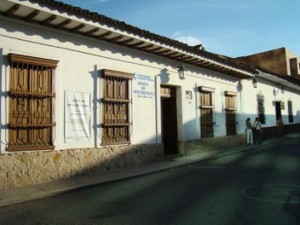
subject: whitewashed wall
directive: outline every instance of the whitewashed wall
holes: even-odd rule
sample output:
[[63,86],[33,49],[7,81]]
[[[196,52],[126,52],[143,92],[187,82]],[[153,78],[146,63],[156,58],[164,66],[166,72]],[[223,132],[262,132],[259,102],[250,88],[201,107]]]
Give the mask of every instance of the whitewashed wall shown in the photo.
[[[264,103],[265,108],[266,124],[262,125],[265,127],[276,126],[276,114],[274,102],[277,101],[281,101],[285,103],[285,108],[281,110],[283,122],[287,125],[300,123],[300,105],[299,96],[300,92],[294,89],[286,87],[283,94],[280,89],[280,84],[274,82],[268,81],[264,79],[258,78],[258,87],[250,91],[249,89],[245,90],[245,94],[244,95],[246,98],[245,102],[245,112],[256,115],[257,113],[257,108],[256,97],[259,93],[259,95],[263,95],[265,100]],[[292,101],[293,114],[293,118],[294,122],[289,124],[288,113],[288,101]],[[246,104],[247,101],[249,101],[249,104]]]
[[[56,70],[55,85],[56,96],[55,101],[55,119],[56,125],[54,134],[56,149],[83,148],[90,148],[100,146],[101,136],[101,131],[99,128],[95,131],[92,125],[101,123],[100,107],[99,103],[95,104],[93,100],[101,98],[99,71],[102,69],[108,69],[148,76],[153,80],[153,84],[147,89],[155,93],[157,88],[155,84],[155,76],[159,76],[161,70],[163,66],[158,64],[150,55],[144,55],[126,48],[117,47],[109,44],[91,39],[87,40],[82,37],[50,29],[42,29],[33,25],[30,25],[4,19],[1,23],[0,34],[1,52],[4,57],[3,64],[1,68],[1,89],[4,94],[8,90],[9,82],[9,69],[7,55],[11,53],[19,54],[36,57],[58,60],[59,62]],[[92,100],[92,109],[96,105],[96,111],[91,117],[91,138],[89,142],[83,143],[64,143],[64,95],[65,91],[70,91],[90,93]],[[150,99],[145,100],[132,93],[133,101],[132,116],[133,121],[132,132],[132,144],[149,143],[157,143],[156,105],[158,104],[156,96]],[[8,102],[6,96],[1,96],[1,124],[5,126],[8,121],[7,115],[8,107]],[[4,151],[7,140],[7,129],[1,129],[1,151]],[[136,89],[139,89],[136,78],[132,80],[132,92]]]
[[[214,115],[214,121],[215,123],[214,128],[215,132],[215,136],[222,136],[226,135],[226,131],[225,110],[225,99],[224,92],[227,91],[237,92],[237,83],[238,79],[226,75],[203,69],[199,69],[192,67],[187,72],[187,77],[182,83],[182,88],[183,95],[182,100],[183,128],[184,126],[183,132],[184,140],[190,140],[199,139],[201,135],[200,130],[200,98],[199,87],[202,86],[210,88],[215,88],[214,97],[215,104]],[[185,99],[185,91],[192,91],[193,99]],[[237,115],[239,112],[239,101],[237,101],[238,110]]]

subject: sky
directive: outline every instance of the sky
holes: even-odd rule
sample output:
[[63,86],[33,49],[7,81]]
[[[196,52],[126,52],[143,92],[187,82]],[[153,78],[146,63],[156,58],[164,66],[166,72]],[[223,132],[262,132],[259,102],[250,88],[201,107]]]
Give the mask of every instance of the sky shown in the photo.
[[300,58],[300,0],[59,0],[65,3],[80,7],[126,23],[162,36],[177,40],[192,45],[203,44],[207,51],[232,57],[236,57],[248,55],[279,48],[286,47]]

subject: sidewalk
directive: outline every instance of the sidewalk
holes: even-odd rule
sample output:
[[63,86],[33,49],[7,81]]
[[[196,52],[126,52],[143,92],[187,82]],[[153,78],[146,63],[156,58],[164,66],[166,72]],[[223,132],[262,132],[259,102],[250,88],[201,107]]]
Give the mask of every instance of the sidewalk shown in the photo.
[[[6,206],[27,201],[51,196],[74,190],[77,190],[110,182],[112,182],[139,176],[169,169],[182,166],[193,163],[199,162],[199,161],[211,158],[219,157],[230,154],[256,148],[258,146],[252,145],[245,145],[232,148],[222,153],[217,151],[200,153],[186,156],[167,158],[165,160],[144,165],[140,167],[128,168],[123,168],[119,170],[86,176],[81,176],[63,180],[54,181],[47,183],[5,190],[0,190],[0,207]],[[300,133],[288,135],[281,139],[270,139],[266,140],[261,144],[264,145],[273,144],[277,142],[285,141],[291,138],[300,137]]]

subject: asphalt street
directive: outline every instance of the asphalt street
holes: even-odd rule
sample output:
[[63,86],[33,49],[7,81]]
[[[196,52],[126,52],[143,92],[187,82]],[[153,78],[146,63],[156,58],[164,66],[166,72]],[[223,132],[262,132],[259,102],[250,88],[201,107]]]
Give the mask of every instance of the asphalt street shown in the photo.
[[299,139],[295,138],[288,141],[270,145],[262,145],[247,151],[232,154],[152,174],[97,186],[47,198],[0,208],[0,225],[6,225],[88,225],[166,225],[171,224],[200,225],[300,225],[300,178],[299,174],[300,160]]

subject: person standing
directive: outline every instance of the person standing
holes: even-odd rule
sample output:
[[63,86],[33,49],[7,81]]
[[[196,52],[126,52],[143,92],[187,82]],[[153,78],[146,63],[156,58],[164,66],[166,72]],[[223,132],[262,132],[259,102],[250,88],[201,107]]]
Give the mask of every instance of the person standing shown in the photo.
[[246,130],[247,144],[253,144],[253,137],[252,126],[251,119],[249,118],[247,118],[246,123]]
[[254,140],[254,144],[261,144],[261,140],[262,130],[261,123],[258,117],[255,120],[254,124],[253,125],[253,130]]
[[283,136],[283,131],[284,125],[281,117],[279,117],[276,122],[277,133],[279,138],[282,138]]

